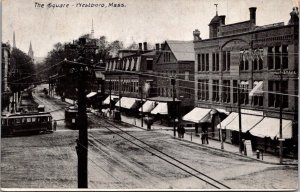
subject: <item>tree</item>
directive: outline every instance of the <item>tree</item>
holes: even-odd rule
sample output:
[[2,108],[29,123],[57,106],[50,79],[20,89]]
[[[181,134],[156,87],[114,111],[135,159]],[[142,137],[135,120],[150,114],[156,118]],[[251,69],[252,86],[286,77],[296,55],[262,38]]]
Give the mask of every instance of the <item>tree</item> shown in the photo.
[[17,48],[13,48],[12,52],[11,53],[11,58],[10,63],[11,61],[11,67],[9,77],[8,79],[11,91],[14,92],[18,92],[23,90],[27,88],[31,85],[33,84],[36,79],[35,75],[36,75],[35,71],[35,67],[32,59],[26,54]]

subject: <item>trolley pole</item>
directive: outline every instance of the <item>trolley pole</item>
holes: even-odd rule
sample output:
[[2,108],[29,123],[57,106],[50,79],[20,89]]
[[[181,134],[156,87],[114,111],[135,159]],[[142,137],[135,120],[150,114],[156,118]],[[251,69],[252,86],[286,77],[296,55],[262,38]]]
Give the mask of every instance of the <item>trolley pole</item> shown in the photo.
[[143,102],[142,104],[143,101],[143,92],[142,81],[139,82],[141,82],[140,85],[140,92],[141,102],[142,106],[141,104],[141,127],[143,127]]
[[283,67],[281,62],[280,69],[280,106],[279,121],[280,119],[279,126],[279,135],[280,149],[279,153],[280,157],[280,164],[284,163],[283,162],[283,146],[282,129],[282,119],[283,103],[283,94],[282,96],[283,92]]
[[112,110],[111,97],[112,83],[110,79],[109,84],[109,98],[110,96],[109,106],[110,112]]
[[173,87],[173,105],[172,110],[174,110],[172,113],[173,115],[173,134],[175,138],[176,136],[176,127],[175,114],[175,78],[172,78],[171,81],[171,83]]
[[242,152],[242,129],[241,114],[241,108],[240,93],[240,87],[238,83],[237,87],[238,99],[238,109],[239,125],[239,151],[241,155]]

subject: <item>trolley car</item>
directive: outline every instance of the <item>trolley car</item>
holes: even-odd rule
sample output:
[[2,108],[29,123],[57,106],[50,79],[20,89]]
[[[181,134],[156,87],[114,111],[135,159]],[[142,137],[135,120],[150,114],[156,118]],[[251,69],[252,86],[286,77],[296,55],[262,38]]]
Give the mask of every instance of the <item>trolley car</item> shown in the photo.
[[45,112],[41,113],[36,113],[16,114],[11,114],[4,116],[1,117],[1,128],[2,136],[18,134],[19,133],[34,133],[36,134],[42,132],[53,132],[52,125],[52,117],[50,113],[48,112]]
[[65,120],[66,126],[72,129],[77,129],[78,113],[78,107],[76,106],[71,106],[66,108],[65,109]]

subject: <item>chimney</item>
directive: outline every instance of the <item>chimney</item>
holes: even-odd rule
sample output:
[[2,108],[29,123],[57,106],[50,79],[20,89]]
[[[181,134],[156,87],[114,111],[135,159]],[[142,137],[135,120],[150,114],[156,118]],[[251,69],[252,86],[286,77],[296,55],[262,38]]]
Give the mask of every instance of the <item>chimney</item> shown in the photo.
[[144,49],[144,51],[147,51],[147,42],[145,42],[143,43]]
[[142,43],[139,43],[139,49],[141,52],[142,48]]
[[221,15],[219,16],[221,24],[221,25],[225,25],[225,17],[227,16],[223,15]]
[[256,9],[258,8],[254,7],[250,7],[249,9],[250,13],[250,20],[254,23],[252,24],[256,24]]
[[164,45],[164,43],[162,43],[161,46],[161,51],[163,49]]
[[298,7],[293,7],[293,11],[290,13],[290,17],[291,16],[289,21],[288,24],[291,25],[299,24],[299,14]]
[[197,29],[196,28],[194,32],[193,30],[193,33],[194,41],[201,40],[200,35],[200,31]]
[[158,43],[155,44],[156,48],[156,51],[159,51],[160,44]]

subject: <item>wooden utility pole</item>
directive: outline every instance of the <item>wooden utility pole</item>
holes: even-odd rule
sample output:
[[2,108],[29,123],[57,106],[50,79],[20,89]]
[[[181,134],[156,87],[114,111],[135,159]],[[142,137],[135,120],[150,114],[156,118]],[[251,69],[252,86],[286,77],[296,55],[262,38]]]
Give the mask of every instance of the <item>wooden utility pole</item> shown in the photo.
[[173,134],[175,138],[176,136],[176,124],[175,117],[176,119],[175,114],[175,92],[176,94],[175,89],[175,80],[176,82],[175,78],[172,78],[171,80],[171,84],[173,88],[173,106],[172,108],[173,112],[172,110],[173,118]]
[[94,51],[98,47],[94,45],[86,45],[86,38],[80,38],[78,44],[74,45],[74,44],[66,47],[72,49],[76,49],[79,53],[78,62],[72,62],[72,69],[70,70],[77,79],[78,85],[78,91],[77,95],[78,99],[78,119],[77,124],[79,131],[79,135],[77,141],[76,151],[78,156],[78,188],[88,188],[88,139],[86,106],[86,97],[87,79],[91,70],[91,66],[85,63],[89,63],[86,57],[87,52],[90,50]]
[[238,82],[237,86],[238,102],[238,109],[239,125],[239,152],[242,153],[242,123],[241,112],[241,108],[240,93],[240,87]]
[[142,104],[141,107],[141,127],[143,127],[143,91],[142,82],[140,79],[140,90],[141,104]]
[[78,164],[78,188],[88,188],[88,160],[87,162],[88,156],[88,144],[87,125],[86,104],[86,74],[84,70],[82,72],[81,69],[85,67],[80,67],[79,73],[78,75],[79,79],[78,84],[78,120],[79,134],[79,138],[77,142]]
[[281,62],[280,67],[280,106],[279,121],[280,119],[279,126],[279,134],[280,150],[279,154],[280,156],[280,164],[284,163],[283,162],[283,146],[282,129],[282,119],[283,103],[283,94],[282,96],[283,92],[283,66]]

